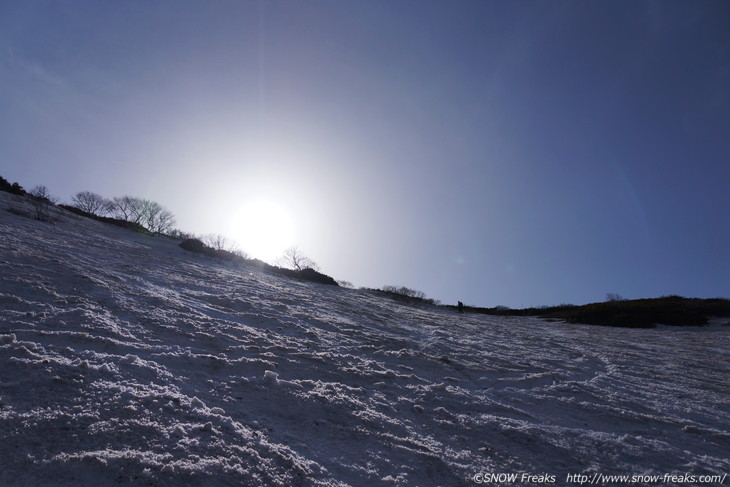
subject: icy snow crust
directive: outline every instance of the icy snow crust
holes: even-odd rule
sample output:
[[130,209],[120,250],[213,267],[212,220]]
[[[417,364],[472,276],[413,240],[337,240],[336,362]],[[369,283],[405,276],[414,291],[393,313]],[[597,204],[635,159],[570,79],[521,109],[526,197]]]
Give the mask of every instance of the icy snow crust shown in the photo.
[[46,224],[5,211],[25,204],[20,198],[1,193],[0,206],[0,486],[143,485],[165,486],[418,485],[474,485],[473,474],[522,472],[555,475],[561,485],[569,472],[724,474],[730,470],[729,328],[633,330],[549,323],[538,320],[454,314],[434,307],[409,307],[365,292],[284,279],[186,252],[172,240],[144,236],[64,213],[60,222]]

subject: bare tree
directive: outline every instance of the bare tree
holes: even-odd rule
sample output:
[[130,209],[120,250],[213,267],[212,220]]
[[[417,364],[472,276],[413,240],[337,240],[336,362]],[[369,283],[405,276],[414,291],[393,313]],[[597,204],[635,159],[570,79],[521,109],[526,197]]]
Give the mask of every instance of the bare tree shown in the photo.
[[172,230],[175,224],[175,218],[172,213],[157,202],[135,197],[125,196],[123,197],[116,197],[112,199],[109,205],[110,211],[115,217],[141,226],[154,233],[166,233]]
[[154,233],[166,233],[173,229],[175,222],[174,215],[168,210],[161,205],[159,203],[147,200],[140,200],[140,209],[141,217],[139,222],[150,231]]
[[296,246],[288,248],[282,257],[276,262],[282,267],[290,268],[299,271],[309,268],[317,271],[321,268],[315,262],[303,254]]
[[250,260],[250,256],[244,251],[240,249],[237,248],[231,251],[231,252],[238,257],[245,260]]
[[83,211],[97,216],[101,216],[107,213],[110,207],[110,202],[102,196],[92,192],[87,191],[83,191],[78,193],[71,198],[72,205]]
[[168,234],[173,228],[176,222],[174,215],[168,210],[164,208],[156,215],[155,220],[150,222],[150,230],[155,233]]
[[134,206],[134,198],[127,196],[122,197],[114,197],[111,201],[110,207],[110,211],[114,217],[126,221],[131,221],[132,209],[133,204]]
[[143,199],[134,197],[125,197],[128,198],[129,221],[136,224],[143,225],[144,227],[144,222],[149,206],[149,202]]
[[383,286],[382,290],[386,292],[391,293],[397,294],[408,297],[419,299],[425,299],[426,296],[424,292],[402,286],[398,286],[386,285],[388,286]]
[[236,244],[221,234],[207,234],[200,237],[200,240],[207,246],[215,250],[221,251],[234,252],[238,251]]
[[50,221],[50,207],[55,204],[57,198],[51,195],[46,186],[42,185],[37,185],[29,191],[31,202],[35,211],[35,218],[40,221]]

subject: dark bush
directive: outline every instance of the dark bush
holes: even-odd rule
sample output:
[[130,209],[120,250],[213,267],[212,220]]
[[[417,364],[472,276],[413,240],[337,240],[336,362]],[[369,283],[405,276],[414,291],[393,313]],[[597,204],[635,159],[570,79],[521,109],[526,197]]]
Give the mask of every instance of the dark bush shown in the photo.
[[388,286],[383,286],[382,291],[387,293],[399,295],[408,298],[414,298],[420,300],[425,299],[425,294],[424,292],[405,287],[406,286],[398,286],[386,285]]
[[275,266],[264,262],[259,259],[246,259],[246,264],[266,272],[290,278],[330,285],[339,286],[338,282],[333,278],[310,268],[304,269],[300,271],[283,267]]
[[17,182],[12,183],[12,184],[2,177],[0,177],[0,190],[3,191],[22,196],[28,194]]
[[410,303],[439,304],[436,300],[427,298],[424,292],[408,288],[404,286],[392,286],[385,286],[381,289],[375,289],[376,292],[384,294],[389,297],[396,300]]
[[150,234],[150,232],[145,228],[142,225],[124,220],[110,217],[98,216],[84,211],[69,205],[62,204],[58,206],[75,214],[99,221],[105,223],[113,225],[140,233]]
[[194,234],[186,232],[184,232],[178,229],[171,229],[166,235],[170,237],[178,240],[182,240],[191,239],[195,238]]
[[6,179],[1,176],[0,177],[0,190],[8,192],[10,192],[12,185]]
[[95,215],[82,210],[74,206],[72,206],[64,204],[59,204],[58,206],[72,213],[89,218],[94,219],[98,219]]
[[594,303],[561,310],[548,310],[543,316],[563,319],[568,322],[620,327],[643,328],[650,328],[658,324],[674,326],[701,326],[707,324],[709,316],[730,316],[730,301],[725,299],[704,299],[684,298],[680,296],[668,296],[662,298],[616,301],[600,303]]
[[56,197],[50,194],[47,187],[43,185],[37,185],[30,192],[30,201],[35,211],[35,219],[41,221],[47,222],[51,220],[51,209],[57,201]]
[[321,273],[311,268],[307,268],[300,271],[297,271],[298,277],[304,280],[330,285],[339,286],[335,279],[331,277]]
[[179,246],[186,250],[193,252],[200,253],[208,253],[205,249],[209,249],[202,241],[196,238],[190,238],[182,241]]

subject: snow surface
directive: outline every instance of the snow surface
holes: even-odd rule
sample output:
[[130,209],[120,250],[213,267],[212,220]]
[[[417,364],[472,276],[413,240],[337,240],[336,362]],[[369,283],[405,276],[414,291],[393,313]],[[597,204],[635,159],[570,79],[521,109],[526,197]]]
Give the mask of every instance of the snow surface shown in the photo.
[[473,474],[524,472],[555,475],[557,485],[564,485],[568,473],[647,474],[724,474],[730,471],[730,384],[730,327],[630,330],[545,322],[537,319],[461,315],[436,307],[412,307],[363,291],[289,280],[184,251],[172,240],[141,235],[57,210],[57,223],[42,223],[5,210],[25,207],[24,199],[0,192],[0,486],[151,485],[158,486],[327,485],[474,485]]

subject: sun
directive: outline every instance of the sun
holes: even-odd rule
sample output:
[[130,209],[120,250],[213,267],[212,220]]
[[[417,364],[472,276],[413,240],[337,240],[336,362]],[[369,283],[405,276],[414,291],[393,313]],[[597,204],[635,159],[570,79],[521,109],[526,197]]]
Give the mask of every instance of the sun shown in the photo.
[[286,249],[293,244],[293,222],[288,212],[281,206],[272,201],[261,199],[248,202],[243,205],[238,213],[235,223],[235,231],[236,239],[244,250],[253,258],[257,258],[270,263],[282,255]]

